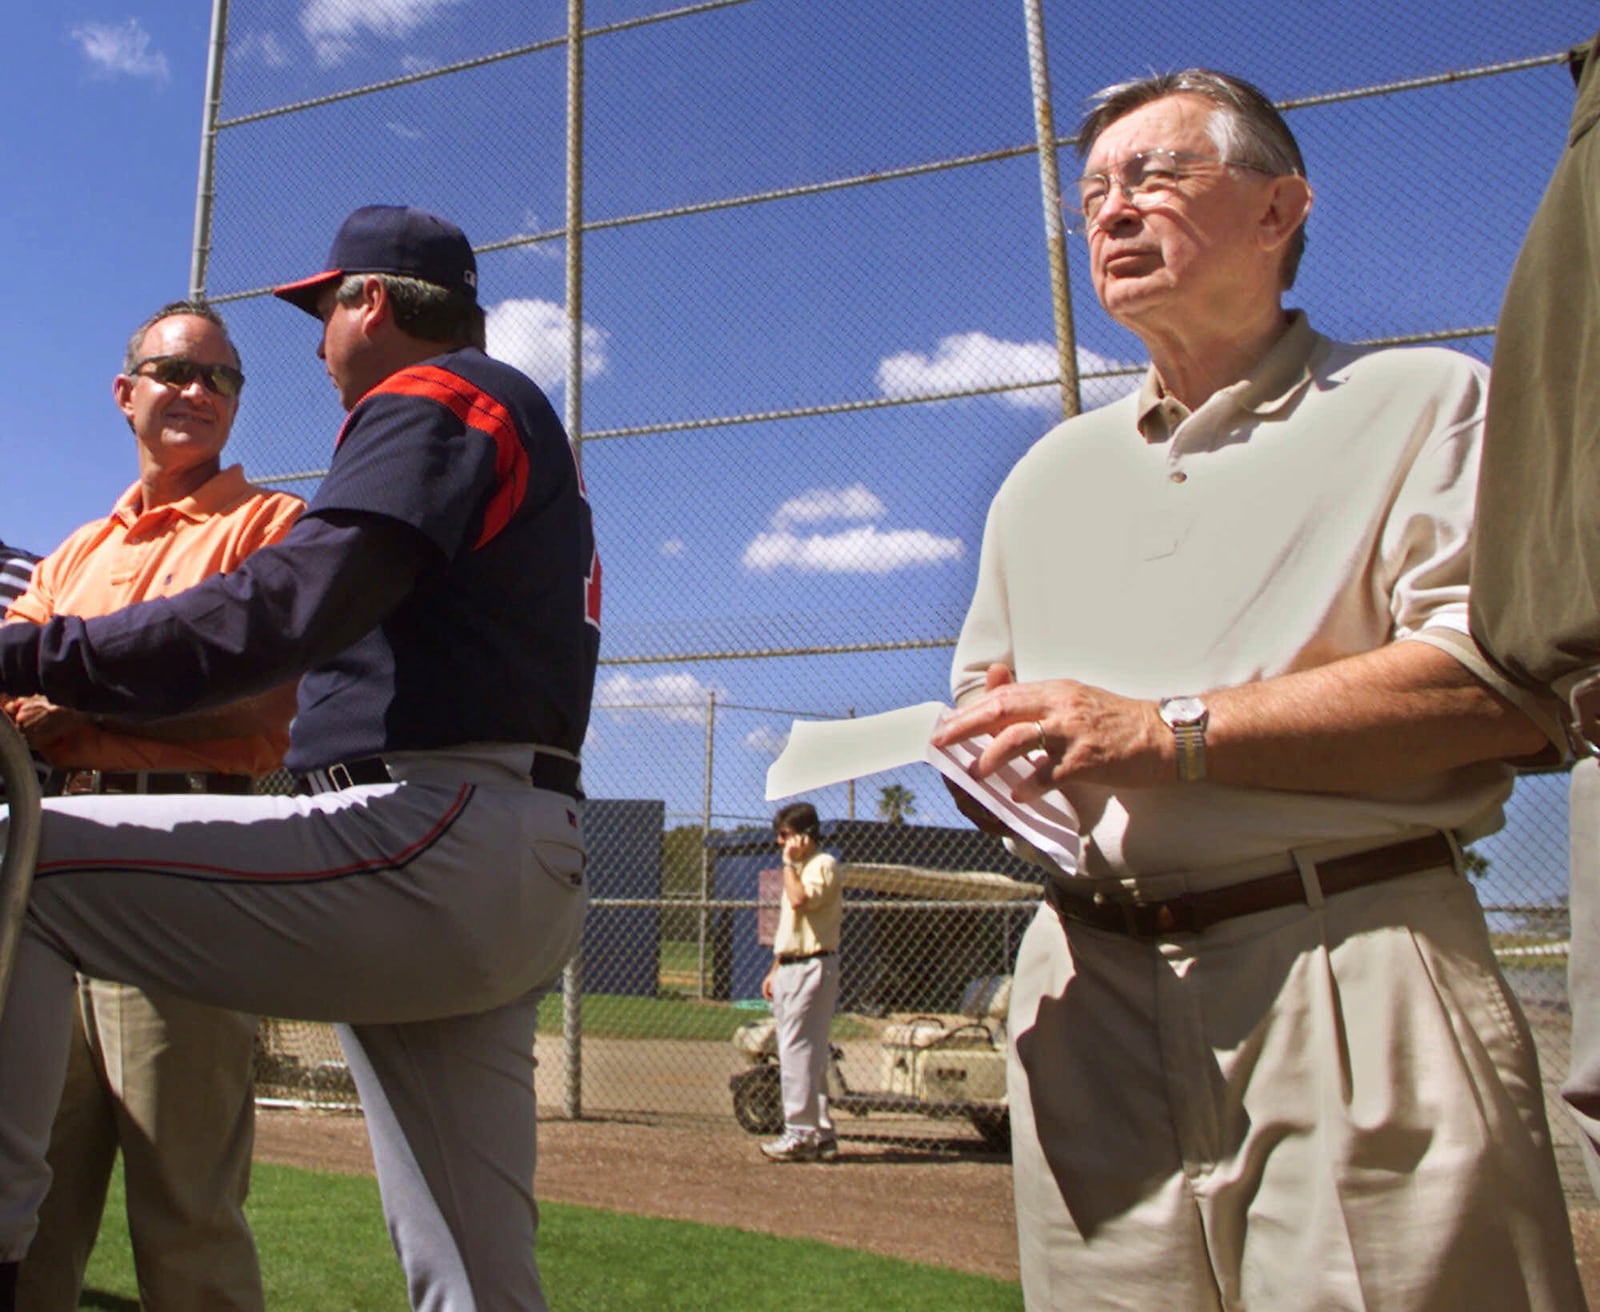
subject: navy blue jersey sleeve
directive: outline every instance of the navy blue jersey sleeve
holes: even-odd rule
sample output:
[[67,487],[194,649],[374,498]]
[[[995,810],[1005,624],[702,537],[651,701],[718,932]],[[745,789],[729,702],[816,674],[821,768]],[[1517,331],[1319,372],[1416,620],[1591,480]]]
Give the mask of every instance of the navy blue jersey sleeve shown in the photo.
[[13,695],[41,693],[58,704],[89,713],[152,718],[231,701],[284,682],[345,647],[383,621],[414,586],[415,578],[436,558],[427,540],[411,527],[382,517],[336,513],[301,518],[280,543],[253,552],[233,571],[210,578],[184,592],[134,605],[95,619],[59,616],[44,624],[0,624],[0,691]]
[[474,543],[467,536],[474,531],[497,484],[497,441],[486,417],[491,400],[475,389],[469,391],[457,376],[439,368],[417,367],[397,372],[369,393],[351,412],[340,435],[334,460],[309,508],[310,515],[351,509],[380,514],[411,526],[429,538],[447,560]]

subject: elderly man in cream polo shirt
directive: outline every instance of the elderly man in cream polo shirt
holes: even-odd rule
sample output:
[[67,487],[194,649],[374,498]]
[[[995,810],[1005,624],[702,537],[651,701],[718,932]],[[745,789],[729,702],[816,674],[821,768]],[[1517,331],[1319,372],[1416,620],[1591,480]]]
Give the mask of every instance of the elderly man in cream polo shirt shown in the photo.
[[1139,393],[1058,427],[1026,454],[995,497],[952,677],[959,708],[936,741],[994,734],[975,771],[1027,756],[1035,768],[1020,797],[1057,787],[1077,809],[1085,842],[1080,871],[1055,877],[1019,951],[1010,1018],[1010,1101],[1023,1284],[1029,1309],[1581,1309],[1583,1304],[1527,1026],[1494,963],[1481,910],[1460,867],[1460,845],[1498,828],[1514,761],[1549,751],[1561,727],[1491,670],[1467,633],[1468,567],[1486,370],[1465,356],[1438,349],[1364,351],[1327,340],[1281,302],[1300,255],[1311,192],[1297,145],[1259,90],[1222,74],[1189,69],[1100,92],[1078,138],[1086,160],[1074,193],[1102,306],[1146,343],[1152,366]]

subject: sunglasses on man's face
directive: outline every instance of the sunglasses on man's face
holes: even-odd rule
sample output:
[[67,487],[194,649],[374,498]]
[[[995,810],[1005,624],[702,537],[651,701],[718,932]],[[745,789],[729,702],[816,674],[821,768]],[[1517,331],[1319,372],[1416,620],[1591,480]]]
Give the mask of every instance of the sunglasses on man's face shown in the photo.
[[232,366],[224,364],[206,365],[177,355],[158,355],[145,358],[137,362],[130,371],[132,375],[151,379],[161,385],[182,389],[199,379],[205,388],[214,394],[230,399],[238,398],[245,381],[242,372]]

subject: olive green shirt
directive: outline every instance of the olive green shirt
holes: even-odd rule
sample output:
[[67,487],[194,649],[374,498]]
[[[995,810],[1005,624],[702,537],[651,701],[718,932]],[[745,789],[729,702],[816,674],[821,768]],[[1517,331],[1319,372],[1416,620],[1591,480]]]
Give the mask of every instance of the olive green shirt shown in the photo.
[[1566,148],[1528,232],[1504,298],[1494,355],[1480,475],[1477,536],[1472,563],[1471,630],[1486,654],[1514,680],[1528,687],[1552,687],[1558,695],[1600,662],[1600,130],[1600,37],[1573,52],[1575,78],[1586,58]]

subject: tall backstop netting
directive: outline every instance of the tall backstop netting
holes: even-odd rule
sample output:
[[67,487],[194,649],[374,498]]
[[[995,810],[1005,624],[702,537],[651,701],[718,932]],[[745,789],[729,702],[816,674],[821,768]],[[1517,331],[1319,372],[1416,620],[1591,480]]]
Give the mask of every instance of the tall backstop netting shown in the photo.
[[[341,217],[371,201],[414,203],[457,219],[477,244],[491,351],[522,366],[553,395],[580,450],[606,573],[602,668],[584,762],[595,846],[594,911],[579,967],[549,1005],[540,1066],[548,1111],[728,1117],[762,1110],[760,970],[770,944],[773,857],[763,779],[794,718],[857,716],[947,695],[950,653],[972,586],[984,512],[1004,472],[1064,411],[1100,404],[1135,385],[1143,348],[1095,305],[1082,241],[1062,234],[1056,180],[1075,176],[1074,125],[1091,91],[1149,70],[1208,64],[1252,78],[1283,106],[1306,154],[1316,198],[1296,303],[1329,335],[1367,342],[1442,342],[1487,360],[1500,296],[1520,238],[1561,146],[1572,93],[1562,54],[1597,22],[1583,0],[1352,0],[1343,6],[974,0],[709,0],[670,8],[650,1],[218,0],[196,223],[194,283],[227,311],[252,381],[233,440],[253,479],[312,493],[342,416],[315,353],[316,325],[267,296],[269,286],[317,269]],[[933,771],[910,768],[815,793],[831,846],[852,865],[837,1078],[843,1103],[886,1132],[994,1134],[998,995],[1038,884],[960,820]],[[1554,1082],[1565,1071],[1565,778],[1524,778],[1500,834],[1476,847],[1479,887]],[[263,1088],[338,1100],[347,1080],[327,1037],[270,1022],[263,1030]],[[1060,560],[1063,605],[1093,560]]]

